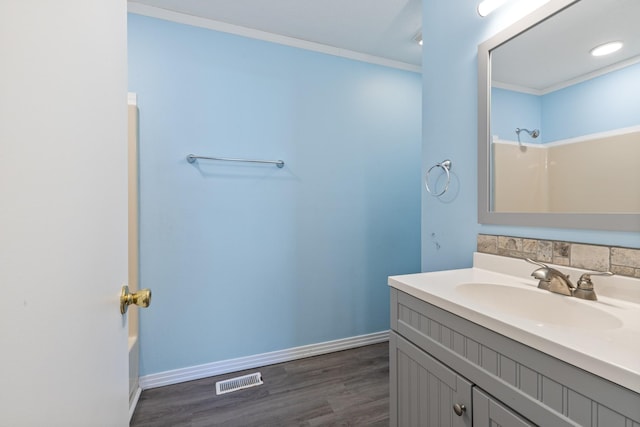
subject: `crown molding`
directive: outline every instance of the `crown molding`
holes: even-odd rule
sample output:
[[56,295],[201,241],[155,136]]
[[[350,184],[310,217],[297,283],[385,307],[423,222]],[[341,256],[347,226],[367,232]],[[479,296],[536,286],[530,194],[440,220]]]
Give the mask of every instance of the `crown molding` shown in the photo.
[[267,32],[182,13],[147,5],[132,1],[127,2],[129,13],[141,15],[192,26],[223,32],[240,36],[307,50],[334,56],[417,73],[422,73],[422,68],[416,65],[349,50]]

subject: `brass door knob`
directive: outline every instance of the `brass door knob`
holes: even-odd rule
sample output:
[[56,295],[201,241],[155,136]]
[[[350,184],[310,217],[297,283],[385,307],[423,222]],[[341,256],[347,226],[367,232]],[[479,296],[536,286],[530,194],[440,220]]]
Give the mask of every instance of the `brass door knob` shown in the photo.
[[124,285],[121,292],[120,299],[120,310],[121,314],[125,314],[127,311],[129,305],[134,304],[141,307],[147,307],[150,305],[151,297],[151,289],[143,289],[131,294],[129,290],[128,286]]

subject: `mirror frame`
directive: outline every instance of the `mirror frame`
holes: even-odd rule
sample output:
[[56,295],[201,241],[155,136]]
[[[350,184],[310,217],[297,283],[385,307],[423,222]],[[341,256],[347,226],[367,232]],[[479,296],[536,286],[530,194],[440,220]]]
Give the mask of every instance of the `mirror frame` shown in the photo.
[[544,213],[496,212],[491,210],[491,137],[490,133],[491,93],[491,51],[515,37],[576,3],[581,0],[551,0],[551,1],[479,45],[478,50],[478,223],[483,224],[561,228],[619,231],[640,231],[640,214],[572,213]]

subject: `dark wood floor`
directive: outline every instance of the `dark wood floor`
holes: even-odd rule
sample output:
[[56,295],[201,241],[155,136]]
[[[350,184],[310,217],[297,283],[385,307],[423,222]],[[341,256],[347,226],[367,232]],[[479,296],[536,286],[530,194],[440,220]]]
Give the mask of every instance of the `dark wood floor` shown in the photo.
[[[279,426],[389,426],[389,381],[388,342],[358,348],[245,371],[143,391],[131,422],[134,427],[150,426],[193,427],[216,426],[260,427]],[[216,396],[214,382],[257,371],[261,372],[264,384],[256,387]]]

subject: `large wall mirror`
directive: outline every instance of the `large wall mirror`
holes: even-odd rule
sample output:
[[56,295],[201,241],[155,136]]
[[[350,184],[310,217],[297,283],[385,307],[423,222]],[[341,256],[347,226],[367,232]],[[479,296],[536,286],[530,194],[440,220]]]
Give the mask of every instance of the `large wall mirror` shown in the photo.
[[[491,224],[634,231],[640,231],[640,24],[640,0],[552,0],[540,9],[480,45],[478,50],[479,76],[479,223]],[[608,55],[594,56],[593,49],[609,42],[622,42],[622,48]]]

